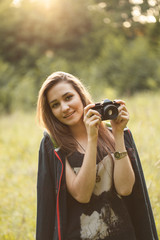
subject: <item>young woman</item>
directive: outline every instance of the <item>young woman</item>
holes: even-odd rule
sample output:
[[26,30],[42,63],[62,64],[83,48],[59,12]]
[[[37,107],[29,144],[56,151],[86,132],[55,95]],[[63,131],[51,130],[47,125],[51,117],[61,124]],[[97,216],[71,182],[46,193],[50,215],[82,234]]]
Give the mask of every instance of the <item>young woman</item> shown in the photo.
[[[111,120],[112,133],[101,120],[101,116],[98,111],[92,109],[95,105],[91,100],[89,94],[79,80],[72,75],[64,72],[56,72],[49,76],[42,86],[39,93],[37,108],[38,119],[47,132],[41,143],[39,159],[38,184],[37,235],[37,239],[52,240],[62,239],[67,240],[98,240],[102,239],[107,240],[136,240],[134,230],[128,213],[123,200],[122,196],[127,196],[131,194],[135,181],[135,176],[125,147],[124,136],[124,129],[129,119],[129,115],[124,101],[120,100],[115,101],[120,104],[118,110],[119,114],[115,120]],[[117,158],[115,152],[120,152]],[[59,147],[54,151],[55,145]]]

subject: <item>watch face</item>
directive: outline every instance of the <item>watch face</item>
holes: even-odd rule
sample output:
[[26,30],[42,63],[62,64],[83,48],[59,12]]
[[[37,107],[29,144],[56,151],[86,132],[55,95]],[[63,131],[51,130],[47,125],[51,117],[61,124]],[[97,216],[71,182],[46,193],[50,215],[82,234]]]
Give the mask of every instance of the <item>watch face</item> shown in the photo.
[[115,155],[114,153],[115,158],[120,158],[120,153],[119,152],[115,152]]

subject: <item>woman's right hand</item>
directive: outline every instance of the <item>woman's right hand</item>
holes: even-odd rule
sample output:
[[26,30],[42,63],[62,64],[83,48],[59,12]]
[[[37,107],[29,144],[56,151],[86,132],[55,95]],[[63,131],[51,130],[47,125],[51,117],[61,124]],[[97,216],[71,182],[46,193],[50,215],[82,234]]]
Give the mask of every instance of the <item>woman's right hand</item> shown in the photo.
[[96,105],[94,104],[91,104],[87,105],[84,109],[84,124],[85,124],[88,136],[88,140],[89,139],[97,138],[98,136],[99,124],[100,126],[101,120],[101,116],[99,112],[95,110],[91,109]]

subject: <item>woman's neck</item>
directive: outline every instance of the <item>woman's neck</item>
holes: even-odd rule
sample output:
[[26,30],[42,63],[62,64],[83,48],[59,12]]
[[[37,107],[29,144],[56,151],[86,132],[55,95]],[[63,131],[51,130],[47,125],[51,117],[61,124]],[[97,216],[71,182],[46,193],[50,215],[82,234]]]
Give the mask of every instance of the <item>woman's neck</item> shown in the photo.
[[82,151],[83,148],[84,153],[87,145],[87,133],[86,128],[83,122],[79,124],[75,126],[73,126],[70,128],[71,132],[71,133],[73,137],[77,143],[78,145],[78,149],[76,150]]
[[72,134],[74,138],[78,140],[87,138],[87,134],[85,125],[83,123],[81,124],[77,125],[79,126],[75,125],[77,126],[73,126],[69,129],[71,130],[71,134]]

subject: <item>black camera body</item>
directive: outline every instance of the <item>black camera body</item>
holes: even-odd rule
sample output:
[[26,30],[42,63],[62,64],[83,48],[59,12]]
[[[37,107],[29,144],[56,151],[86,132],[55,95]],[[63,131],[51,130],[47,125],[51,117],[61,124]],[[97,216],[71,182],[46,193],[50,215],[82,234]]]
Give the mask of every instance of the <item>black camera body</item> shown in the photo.
[[101,114],[102,121],[107,120],[112,120],[117,118],[118,114],[118,107],[121,105],[117,103],[108,99],[106,99],[100,103],[95,103],[95,107],[91,108],[97,111]]

